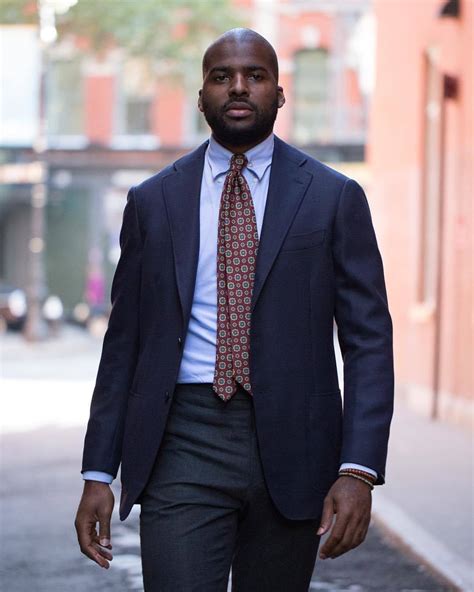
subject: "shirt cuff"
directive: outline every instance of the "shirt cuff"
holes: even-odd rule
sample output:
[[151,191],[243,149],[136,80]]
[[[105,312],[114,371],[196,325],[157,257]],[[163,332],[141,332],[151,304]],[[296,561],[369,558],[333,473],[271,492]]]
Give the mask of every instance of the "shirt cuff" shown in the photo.
[[99,471],[85,471],[83,474],[83,480],[90,480],[97,481],[109,484],[111,484],[113,480],[113,476],[107,473]]
[[350,468],[362,470],[370,474],[376,478],[378,477],[377,472],[365,466],[359,464],[353,463],[342,463],[339,470],[347,469]]

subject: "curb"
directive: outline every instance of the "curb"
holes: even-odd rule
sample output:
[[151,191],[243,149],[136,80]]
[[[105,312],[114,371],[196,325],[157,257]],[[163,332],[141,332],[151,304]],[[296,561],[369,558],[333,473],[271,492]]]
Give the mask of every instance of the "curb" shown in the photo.
[[397,537],[430,566],[433,570],[441,575],[463,592],[474,592],[474,570],[468,562],[454,554],[445,544],[421,527],[405,512],[395,503],[386,498],[383,494],[378,492],[373,498],[373,515],[378,522]]

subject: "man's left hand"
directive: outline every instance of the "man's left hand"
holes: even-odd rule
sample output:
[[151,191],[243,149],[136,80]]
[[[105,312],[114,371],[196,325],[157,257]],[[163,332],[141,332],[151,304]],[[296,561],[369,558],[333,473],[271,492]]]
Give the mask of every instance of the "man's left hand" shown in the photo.
[[336,520],[329,536],[319,553],[320,559],[335,558],[360,545],[364,541],[370,523],[372,499],[370,487],[362,481],[349,476],[340,476],[330,489],[324,501],[321,522],[317,534],[321,535],[329,531],[333,522],[333,517],[336,513]]

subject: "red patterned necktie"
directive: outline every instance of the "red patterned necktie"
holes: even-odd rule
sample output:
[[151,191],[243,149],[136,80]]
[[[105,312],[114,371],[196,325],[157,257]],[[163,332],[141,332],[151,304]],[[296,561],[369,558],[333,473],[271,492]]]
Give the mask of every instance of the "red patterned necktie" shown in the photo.
[[220,204],[218,230],[217,273],[217,328],[216,361],[213,385],[213,389],[222,400],[228,401],[236,391],[238,382],[251,395],[249,368],[251,302],[254,280],[256,259],[259,241],[256,220],[251,193],[242,171],[247,163],[247,157],[242,154],[234,154],[231,160],[231,167],[226,177]]

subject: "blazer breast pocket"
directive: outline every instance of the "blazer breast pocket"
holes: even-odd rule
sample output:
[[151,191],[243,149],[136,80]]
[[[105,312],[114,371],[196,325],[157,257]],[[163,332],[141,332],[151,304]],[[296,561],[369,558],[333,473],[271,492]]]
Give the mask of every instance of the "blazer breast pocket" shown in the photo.
[[325,229],[318,229],[308,233],[288,235],[281,248],[281,252],[308,249],[324,243]]

